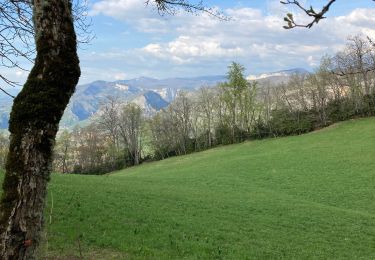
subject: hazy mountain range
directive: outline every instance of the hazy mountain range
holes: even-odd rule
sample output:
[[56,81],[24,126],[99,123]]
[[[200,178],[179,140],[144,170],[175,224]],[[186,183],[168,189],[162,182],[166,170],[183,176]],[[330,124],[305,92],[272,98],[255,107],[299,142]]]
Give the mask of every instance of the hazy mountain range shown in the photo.
[[[174,100],[178,92],[182,90],[187,91],[194,91],[202,87],[208,87],[217,85],[218,83],[226,81],[226,76],[220,75],[218,76],[208,76],[189,78],[178,78],[158,79],[143,77],[127,80],[122,80],[110,82],[104,81],[97,81],[87,84],[77,86],[76,91],[66,109],[60,125],[63,127],[70,127],[86,121],[97,112],[108,97],[115,97],[122,102],[133,102],[142,107],[147,115],[151,115],[156,112],[168,106],[170,102]],[[266,83],[273,84],[283,81],[287,81],[290,75],[297,73],[308,73],[303,69],[292,69],[281,71],[248,76],[248,80],[255,80],[262,84]],[[0,130],[8,127],[9,114],[12,103],[12,98],[0,92]],[[9,90],[13,96],[20,91],[16,89]]]

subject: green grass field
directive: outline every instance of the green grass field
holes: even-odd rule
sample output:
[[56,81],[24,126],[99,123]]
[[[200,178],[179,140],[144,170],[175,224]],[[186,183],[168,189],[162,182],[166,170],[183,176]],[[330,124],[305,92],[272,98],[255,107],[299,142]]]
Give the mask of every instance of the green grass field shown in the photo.
[[[49,187],[49,202],[46,211],[46,238],[42,250],[43,255],[62,256],[69,259],[81,252],[85,258],[98,259],[341,259],[375,259],[375,119],[371,118],[341,123],[322,130],[301,136],[250,142],[217,148],[203,152],[152,163],[102,176],[54,175]],[[53,206],[51,215],[52,196]]]

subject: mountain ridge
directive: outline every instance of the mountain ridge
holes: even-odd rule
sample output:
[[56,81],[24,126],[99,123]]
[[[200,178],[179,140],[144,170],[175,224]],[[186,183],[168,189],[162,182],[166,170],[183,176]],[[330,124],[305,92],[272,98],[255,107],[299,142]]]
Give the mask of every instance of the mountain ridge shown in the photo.
[[[143,108],[146,115],[151,115],[169,105],[174,99],[180,91],[192,92],[202,87],[212,87],[221,82],[225,82],[228,78],[224,75],[207,75],[209,76],[185,77],[180,77],[160,79],[142,76],[137,78],[111,81],[97,80],[90,83],[78,85],[65,111],[60,124],[61,128],[69,128],[92,117],[106,101],[107,97],[115,97],[122,102],[134,102]],[[255,80],[262,84],[264,83],[286,81],[290,75],[297,73],[308,73],[307,69],[295,68],[293,69],[283,70],[279,71],[248,76],[247,80]],[[6,129],[8,126],[9,115],[12,104],[12,98],[0,92],[0,129]],[[17,95],[20,89],[11,89],[11,95]]]

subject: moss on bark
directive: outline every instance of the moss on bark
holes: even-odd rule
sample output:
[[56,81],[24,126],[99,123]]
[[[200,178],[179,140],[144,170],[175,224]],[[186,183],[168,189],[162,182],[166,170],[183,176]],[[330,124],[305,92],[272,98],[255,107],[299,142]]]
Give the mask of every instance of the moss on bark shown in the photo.
[[54,142],[60,120],[78,81],[80,75],[79,62],[76,49],[76,40],[71,11],[71,4],[69,0],[34,0],[34,15],[33,19],[36,33],[35,37],[37,54],[34,66],[20,94],[15,98],[10,117],[9,130],[11,134],[10,148],[6,166],[6,173],[3,185],[3,193],[0,206],[0,259],[33,259],[35,250],[38,244],[43,220],[43,213],[47,184],[49,179]]

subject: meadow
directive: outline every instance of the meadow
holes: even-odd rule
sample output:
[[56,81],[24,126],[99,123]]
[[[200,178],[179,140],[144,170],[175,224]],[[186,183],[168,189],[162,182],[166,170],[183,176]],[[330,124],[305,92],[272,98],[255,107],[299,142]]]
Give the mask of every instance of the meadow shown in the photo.
[[220,147],[202,152],[146,164],[101,176],[65,175],[53,174],[49,187],[48,202],[45,213],[45,229],[43,243],[40,254],[55,259],[71,259],[75,257],[87,259],[375,259],[375,117],[340,123],[324,129],[300,136],[261,140]]

